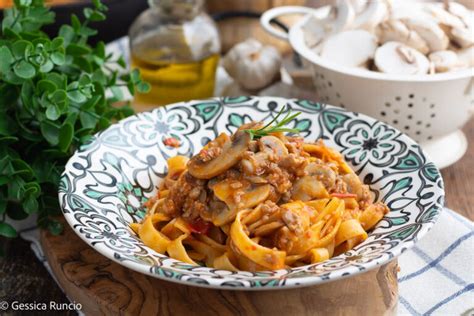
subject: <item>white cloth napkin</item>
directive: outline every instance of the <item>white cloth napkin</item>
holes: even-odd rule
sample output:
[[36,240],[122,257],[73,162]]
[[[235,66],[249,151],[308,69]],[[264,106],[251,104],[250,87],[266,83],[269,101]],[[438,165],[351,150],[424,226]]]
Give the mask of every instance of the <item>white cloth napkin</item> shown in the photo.
[[399,303],[398,314],[403,315],[461,315],[469,316],[474,315],[474,223],[446,208],[432,229],[416,246],[399,257],[400,272],[399,277]]
[[[399,277],[399,296],[398,315],[457,315],[470,316],[474,315],[474,223],[449,209],[444,209],[435,225],[427,235],[413,248],[407,251],[399,257],[400,272]],[[46,268],[51,273],[50,267],[43,253],[39,240],[39,230],[34,228],[26,230],[20,233],[21,237],[31,242],[31,247],[40,261],[42,261]]]

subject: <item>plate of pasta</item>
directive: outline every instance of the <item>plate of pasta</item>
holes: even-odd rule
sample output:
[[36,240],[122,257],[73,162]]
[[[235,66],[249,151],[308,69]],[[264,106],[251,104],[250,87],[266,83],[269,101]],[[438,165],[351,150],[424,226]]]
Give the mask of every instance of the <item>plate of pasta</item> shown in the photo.
[[354,275],[388,262],[409,248],[431,228],[444,204],[443,182],[438,170],[414,141],[391,126],[366,116],[340,108],[304,100],[292,100],[270,97],[229,97],[179,103],[132,116],[113,125],[84,144],[69,161],[62,176],[59,195],[61,207],[67,221],[79,236],[103,255],[129,268],[158,278],[190,285],[226,289],[258,290],[286,288],[312,285]]

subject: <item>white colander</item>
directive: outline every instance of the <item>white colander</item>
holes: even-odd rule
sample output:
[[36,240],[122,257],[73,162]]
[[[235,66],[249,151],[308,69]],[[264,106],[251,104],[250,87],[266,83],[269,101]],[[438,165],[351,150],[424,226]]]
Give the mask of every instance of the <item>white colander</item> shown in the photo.
[[310,16],[308,15],[292,26],[288,34],[272,27],[269,21],[279,16],[291,14],[314,14],[320,17],[326,16],[329,8],[312,9],[305,7],[286,6],[270,9],[262,15],[261,24],[269,33],[281,39],[288,40],[293,48],[304,60],[305,67],[309,67],[312,73],[315,88],[320,101],[366,114],[388,123],[417,140],[439,168],[446,167],[461,158],[467,149],[467,141],[460,128],[467,122],[474,111],[474,68],[459,71],[432,75],[392,75],[361,69],[345,67],[323,59],[306,46],[302,27]]

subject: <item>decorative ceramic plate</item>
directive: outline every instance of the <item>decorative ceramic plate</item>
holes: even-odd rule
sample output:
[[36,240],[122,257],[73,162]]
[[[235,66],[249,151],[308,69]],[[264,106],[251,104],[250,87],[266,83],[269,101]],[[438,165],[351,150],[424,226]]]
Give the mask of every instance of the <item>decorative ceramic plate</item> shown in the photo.
[[[66,219],[79,236],[101,254],[129,268],[154,277],[190,285],[218,288],[254,290],[286,288],[311,285],[354,275],[388,262],[409,248],[432,227],[444,203],[443,181],[438,170],[415,142],[394,128],[366,116],[328,105],[301,100],[291,100],[269,97],[236,97],[179,103],[130,117],[112,126],[81,147],[70,160],[62,177],[59,195],[61,206]],[[221,132],[233,133],[241,124],[256,120],[270,121],[284,105],[303,113],[291,123],[302,130],[302,134],[308,142],[323,138],[326,144],[340,151],[365,183],[370,186],[377,199],[385,202],[391,210],[362,243],[350,251],[320,263],[289,269],[258,272],[234,272],[187,264],[157,253],[143,244],[129,227],[130,222],[141,221],[146,211],[142,204],[156,193],[156,188],[166,173],[166,159],[177,154],[191,156]],[[180,140],[180,148],[167,147],[162,143],[166,137],[174,137]]]

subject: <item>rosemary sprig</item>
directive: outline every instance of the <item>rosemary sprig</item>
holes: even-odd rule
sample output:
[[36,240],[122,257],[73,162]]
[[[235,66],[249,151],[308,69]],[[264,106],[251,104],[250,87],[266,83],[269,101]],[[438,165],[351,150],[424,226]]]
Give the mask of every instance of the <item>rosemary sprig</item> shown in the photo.
[[[291,111],[288,111],[285,117],[281,121],[277,121],[279,117],[283,114],[285,108],[282,108],[278,114],[267,124],[261,128],[257,129],[249,129],[244,131],[250,134],[252,140],[258,138],[269,135],[269,134],[278,132],[282,132],[299,133],[301,130],[297,128],[289,128],[283,127],[290,122],[295,118],[301,114],[301,112],[299,112],[292,114]],[[274,124],[276,125],[271,125]]]

